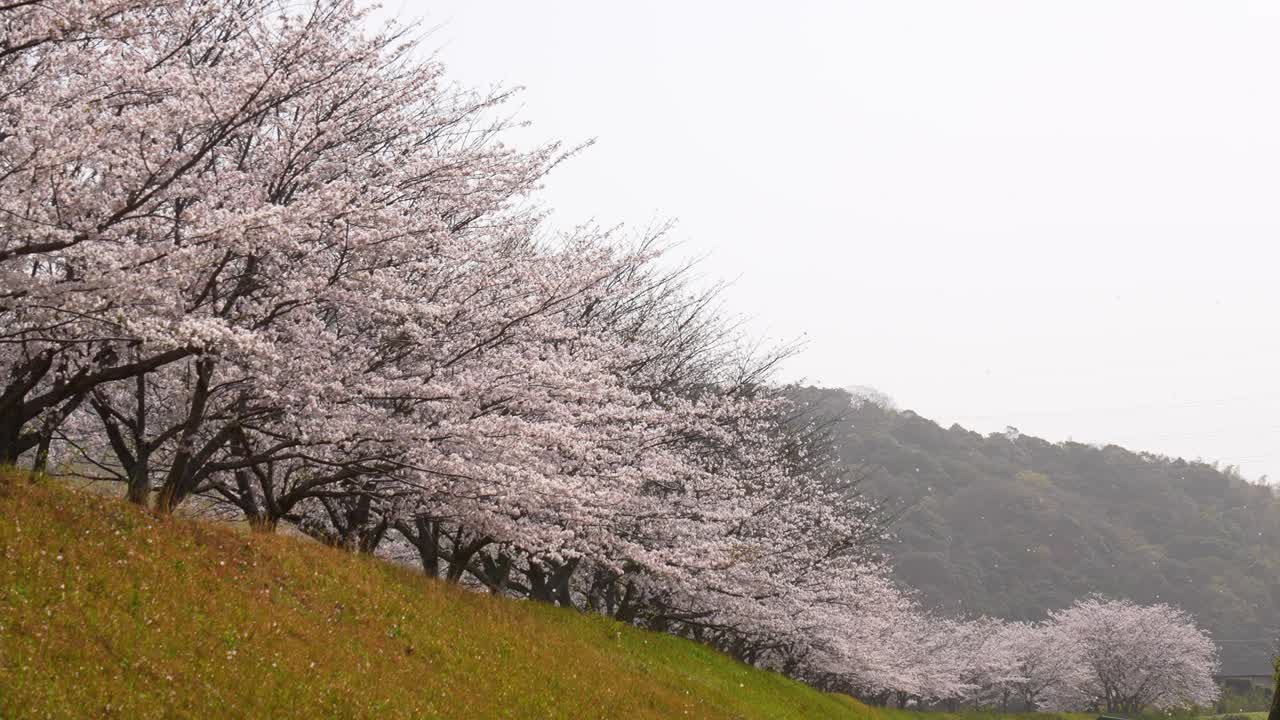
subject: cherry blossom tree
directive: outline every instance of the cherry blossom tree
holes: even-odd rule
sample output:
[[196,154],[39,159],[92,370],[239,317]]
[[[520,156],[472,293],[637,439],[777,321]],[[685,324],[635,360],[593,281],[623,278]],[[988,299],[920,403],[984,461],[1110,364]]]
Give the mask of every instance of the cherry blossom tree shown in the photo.
[[[196,376],[212,376],[217,365],[239,364],[252,373],[280,368],[282,342],[300,352],[331,339],[332,312],[352,299],[391,300],[377,293],[379,280],[439,257],[433,240],[491,222],[476,233],[523,235],[522,217],[499,209],[534,186],[555,150],[515,153],[492,141],[498,127],[480,124],[480,115],[502,99],[442,88],[438,65],[414,61],[399,31],[364,37],[362,15],[347,2],[325,1],[298,8],[273,0],[201,3],[46,1],[5,6],[4,133],[0,148],[4,233],[0,248],[4,330],[1,339],[10,378],[0,397],[0,459],[9,461],[42,442],[99,384],[127,379],[197,355]],[[186,468],[214,380],[195,384],[174,462]],[[166,505],[191,492],[181,470],[165,483]],[[316,387],[295,373],[294,396]],[[341,366],[315,380],[333,379]]]
[[1005,625],[999,639],[1012,655],[1015,664],[1012,678],[1000,686],[1002,706],[1007,706],[1010,697],[1017,699],[1026,710],[1039,710],[1046,696],[1056,689],[1075,687],[1083,681],[1080,675],[1082,668],[1078,660],[1079,655],[1075,638],[1057,623],[1035,623],[1016,622]]
[[1127,601],[1092,597],[1078,602],[1068,609],[1051,613],[1051,622],[1072,641],[1080,674],[1071,686],[1053,689],[1045,703],[1053,707],[1098,708],[1111,712],[1136,712],[1144,708],[1163,709],[1211,704],[1218,696],[1218,689],[1212,678],[1218,667],[1217,649],[1207,635],[1182,611],[1164,604],[1144,606]]

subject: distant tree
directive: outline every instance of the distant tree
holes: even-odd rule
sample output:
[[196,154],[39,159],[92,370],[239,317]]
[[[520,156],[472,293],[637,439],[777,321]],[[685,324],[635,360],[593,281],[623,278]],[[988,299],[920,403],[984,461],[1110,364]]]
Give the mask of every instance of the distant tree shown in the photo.
[[870,404],[885,410],[893,411],[898,409],[897,404],[889,395],[871,386],[857,385],[853,385],[843,388],[851,397],[851,403],[855,408],[866,404]]
[[1146,708],[1166,709],[1211,704],[1220,692],[1212,677],[1218,668],[1217,649],[1205,633],[1181,610],[1163,604],[1143,606],[1124,600],[1109,600],[1093,597],[1078,602],[1066,610],[1052,613],[1051,621],[1069,640],[1080,673],[1071,685],[1055,688],[1050,705],[1082,709],[1096,708],[1111,712],[1134,713]]
[[1010,699],[1015,698],[1028,710],[1038,710],[1046,694],[1055,688],[1077,684],[1076,677],[1081,671],[1073,639],[1058,624],[1016,622],[1005,625],[1000,640],[1013,656],[1014,670],[1010,675],[1010,679],[1000,686],[1002,709],[1006,709]]

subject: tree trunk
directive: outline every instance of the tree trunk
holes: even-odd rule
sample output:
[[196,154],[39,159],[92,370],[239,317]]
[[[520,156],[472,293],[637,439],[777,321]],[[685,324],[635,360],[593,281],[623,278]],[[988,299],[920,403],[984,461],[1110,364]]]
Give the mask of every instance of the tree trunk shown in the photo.
[[166,514],[171,513],[192,491],[189,466],[195,451],[194,447],[196,435],[204,418],[204,414],[210,391],[210,385],[213,372],[213,361],[206,358],[195,361],[196,379],[192,393],[187,417],[179,439],[178,447],[174,460],[156,501],[156,511]]
[[50,351],[45,351],[25,361],[10,366],[7,383],[0,391],[0,465],[15,465],[24,450],[23,428],[31,416],[27,411],[26,402],[28,395],[53,367],[54,354]]
[[636,618],[639,608],[636,596],[637,595],[634,583],[628,581],[625,586],[623,596],[619,603],[617,610],[614,616],[617,620],[626,623],[632,623]]
[[424,516],[414,517],[414,525],[410,526],[405,521],[397,521],[395,527],[417,550],[422,568],[425,574],[431,577],[439,577],[440,569],[440,553],[439,542],[440,530],[439,523]]
[[1268,720],[1280,720],[1280,658],[1278,658],[1275,664],[1275,671],[1273,675],[1275,683],[1275,688],[1268,716]]
[[554,580],[554,586],[553,596],[556,602],[563,607],[574,607],[569,580],[574,573],[580,560],[576,558],[557,569]]
[[[87,394],[83,393],[73,397],[56,410],[46,414],[35,437],[35,453],[32,465],[32,475],[44,474],[47,470],[50,448],[54,434],[69,415],[75,411],[85,398]],[[20,442],[19,449],[23,446]]]
[[[128,468],[127,494],[126,498],[128,502],[145,506],[149,499],[150,491],[149,460],[141,458]],[[139,450],[140,455],[145,450]]]
[[528,568],[525,573],[529,583],[529,590],[528,597],[533,600],[543,602],[551,603],[552,601],[548,579],[541,566],[531,561]]
[[49,452],[52,439],[52,431],[40,433],[31,471],[33,476],[42,474],[47,472]]
[[459,528],[453,538],[452,551],[447,559],[446,574],[446,581],[452,583],[458,583],[467,571],[474,556],[478,552],[491,543],[490,538],[486,537],[475,538],[468,542],[464,542],[465,533],[463,529]]
[[136,376],[134,389],[135,401],[135,415],[133,428],[134,448],[134,462],[128,468],[127,500],[132,503],[145,506],[150,498],[150,487],[149,460],[152,449],[147,440],[147,412],[148,408],[146,400],[147,374],[143,373]]
[[16,464],[20,453],[18,447],[20,426],[17,421],[16,417],[0,416],[0,466]]
[[490,558],[488,554],[480,554],[484,577],[480,578],[488,587],[491,594],[502,595],[507,591],[512,567],[512,560],[510,556],[501,552],[496,558]]

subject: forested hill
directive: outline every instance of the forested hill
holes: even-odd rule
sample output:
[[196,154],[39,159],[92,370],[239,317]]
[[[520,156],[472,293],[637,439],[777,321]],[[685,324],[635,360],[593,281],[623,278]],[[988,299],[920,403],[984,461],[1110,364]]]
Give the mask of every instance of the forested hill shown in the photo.
[[862,488],[905,507],[891,550],[899,579],[920,590],[927,602],[946,609],[1032,620],[1093,591],[1143,602],[1170,602],[1190,612],[1220,643],[1225,674],[1269,673],[1269,657],[1280,621],[1280,502],[1269,488],[1243,479],[1231,469],[1109,446],[1051,442],[1014,432],[984,436],[955,425],[947,429],[912,412],[889,410],[871,402],[851,403],[852,395],[842,390],[806,388],[797,392],[824,415],[845,414],[833,431],[844,462],[865,477]]

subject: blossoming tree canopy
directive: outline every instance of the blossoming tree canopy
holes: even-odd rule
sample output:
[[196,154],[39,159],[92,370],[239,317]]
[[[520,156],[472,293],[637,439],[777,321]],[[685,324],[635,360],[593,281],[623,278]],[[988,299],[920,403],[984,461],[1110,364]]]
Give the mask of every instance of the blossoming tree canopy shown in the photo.
[[439,65],[417,61],[398,31],[363,36],[364,17],[347,2],[321,2],[302,8],[283,2],[65,2],[11,4],[5,8],[2,181],[4,239],[0,243],[6,363],[11,370],[0,411],[0,457],[10,461],[35,444],[93,387],[195,356],[241,357],[262,367],[281,360],[280,343],[292,339],[325,342],[334,338],[315,331],[333,320],[324,313],[356,299],[354,313],[376,317],[379,302],[399,301],[393,291],[420,267],[438,264],[446,242],[481,236],[487,242],[467,249],[481,263],[485,245],[520,243],[533,216],[509,210],[510,202],[533,187],[555,153],[552,147],[519,154],[492,141],[500,126],[480,124],[481,116],[503,98],[444,88]]
[[[1213,646],[1178,610],[1087,600],[1039,625],[937,617],[892,581],[881,550],[890,517],[883,502],[860,495],[825,435],[828,421],[795,405],[770,374],[790,348],[759,351],[663,251],[661,229],[635,242],[589,227],[561,233],[547,227],[535,190],[564,153],[555,144],[521,151],[503,144],[505,92],[477,93],[453,86],[399,26],[372,30],[366,13],[347,0],[33,0],[0,5],[0,463],[48,467],[51,457],[78,474],[125,482],[129,499],[169,512],[196,496],[269,532],[282,521],[332,545],[414,561],[427,573],[499,594],[551,602],[700,640],[740,658],[831,689],[943,701],[1131,709],[1203,702],[1212,697]],[[1158,637],[1158,642],[1105,648],[1112,637]]]
[[1164,604],[1144,606],[1125,600],[1108,600],[1094,597],[1080,601],[1068,609],[1050,614],[1052,621],[1070,640],[1079,674],[1077,683],[1056,689],[1054,704],[1079,707],[1098,705],[1111,712],[1136,712],[1145,707],[1161,709],[1209,704],[1219,696],[1213,676],[1218,667],[1217,648],[1206,634],[1184,612]]

